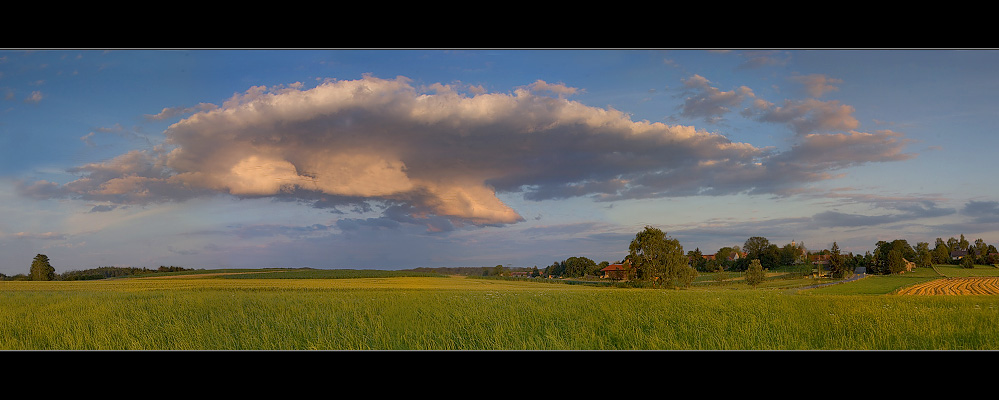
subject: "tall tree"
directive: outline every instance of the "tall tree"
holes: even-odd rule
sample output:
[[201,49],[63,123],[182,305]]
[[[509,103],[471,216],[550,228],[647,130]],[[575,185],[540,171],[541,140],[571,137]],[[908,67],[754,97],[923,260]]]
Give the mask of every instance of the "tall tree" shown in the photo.
[[748,267],[745,272],[745,279],[748,284],[754,287],[758,286],[761,283],[765,280],[765,274],[762,265],[758,259],[754,259],[750,261],[750,262]]
[[691,276],[696,276],[696,272],[688,264],[688,260],[678,240],[667,237],[665,232],[657,228],[646,226],[644,230],[638,233],[629,246],[629,256],[633,266],[637,273],[637,279],[654,282],[666,286],[688,286],[692,281]]
[[842,278],[850,275],[846,267],[846,263],[842,255],[838,245],[835,241],[830,249],[829,268],[834,278]]
[[929,243],[925,242],[917,242],[916,249],[916,258],[915,262],[917,267],[928,267],[932,266],[933,260],[933,254],[929,247]]
[[743,247],[743,251],[747,253],[747,257],[750,259],[759,258],[766,250],[770,246],[770,242],[767,238],[758,236],[754,236],[747,239]]
[[37,254],[32,263],[30,269],[30,276],[31,280],[42,281],[48,281],[56,279],[54,269],[50,264],[49,258],[43,254]]
[[896,249],[891,249],[888,254],[888,267],[889,271],[893,274],[903,272],[905,269],[905,260],[903,256],[901,251]]
[[974,245],[976,257],[976,261],[983,263],[983,264],[987,262],[985,260],[988,253],[988,245],[980,238],[975,241]]
[[935,264],[944,264],[950,262],[950,252],[946,244],[942,243],[937,243],[932,253],[932,262]]
[[687,254],[691,266],[697,270],[702,271],[706,270],[707,261],[704,257],[702,252],[696,247],[695,250],[689,251]]

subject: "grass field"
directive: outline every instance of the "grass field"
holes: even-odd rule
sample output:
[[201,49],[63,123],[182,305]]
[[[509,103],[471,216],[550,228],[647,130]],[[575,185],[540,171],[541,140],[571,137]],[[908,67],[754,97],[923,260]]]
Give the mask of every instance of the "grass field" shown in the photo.
[[[255,274],[233,274],[240,271],[199,271],[198,275],[60,282],[0,281],[0,350],[722,350],[991,350],[999,348],[999,296],[895,296],[898,289],[940,277],[933,269],[920,269],[914,272],[890,277],[877,276],[816,289],[792,290],[815,282],[810,279],[773,277],[755,290],[735,279],[718,280],[702,275],[701,284],[682,290],[621,288],[458,277],[408,276],[350,271],[260,271]],[[944,274],[988,274],[980,271],[938,266]]]

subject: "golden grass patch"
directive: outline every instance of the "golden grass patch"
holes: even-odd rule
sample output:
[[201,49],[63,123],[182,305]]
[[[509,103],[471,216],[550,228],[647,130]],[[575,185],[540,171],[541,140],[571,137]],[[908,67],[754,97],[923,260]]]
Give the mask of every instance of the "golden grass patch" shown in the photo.
[[956,277],[939,279],[915,285],[901,289],[896,293],[902,295],[994,295],[999,294],[999,277]]

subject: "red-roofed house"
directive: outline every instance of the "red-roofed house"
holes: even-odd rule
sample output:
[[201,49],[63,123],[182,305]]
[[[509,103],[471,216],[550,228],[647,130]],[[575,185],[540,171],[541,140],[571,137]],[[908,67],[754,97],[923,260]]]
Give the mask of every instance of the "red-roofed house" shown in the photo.
[[627,278],[628,272],[631,268],[630,260],[627,260],[622,263],[611,264],[601,270],[603,273],[603,278],[611,279],[615,279],[622,280]]

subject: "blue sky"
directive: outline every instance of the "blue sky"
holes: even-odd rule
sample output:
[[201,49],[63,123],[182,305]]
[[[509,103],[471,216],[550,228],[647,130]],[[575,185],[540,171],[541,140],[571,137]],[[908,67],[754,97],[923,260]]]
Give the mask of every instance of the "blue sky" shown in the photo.
[[544,266],[576,255],[613,263],[624,257],[631,238],[646,225],[660,227],[687,249],[708,253],[760,235],[781,246],[795,239],[811,250],[827,249],[835,240],[843,250],[864,253],[881,240],[905,239],[912,243],[962,235],[999,245],[999,191],[993,184],[999,99],[999,52],[988,50],[478,50],[0,50],[0,274],[26,273],[34,254],[47,254],[58,272],[102,266],[289,267],[396,269],[441,266]]

